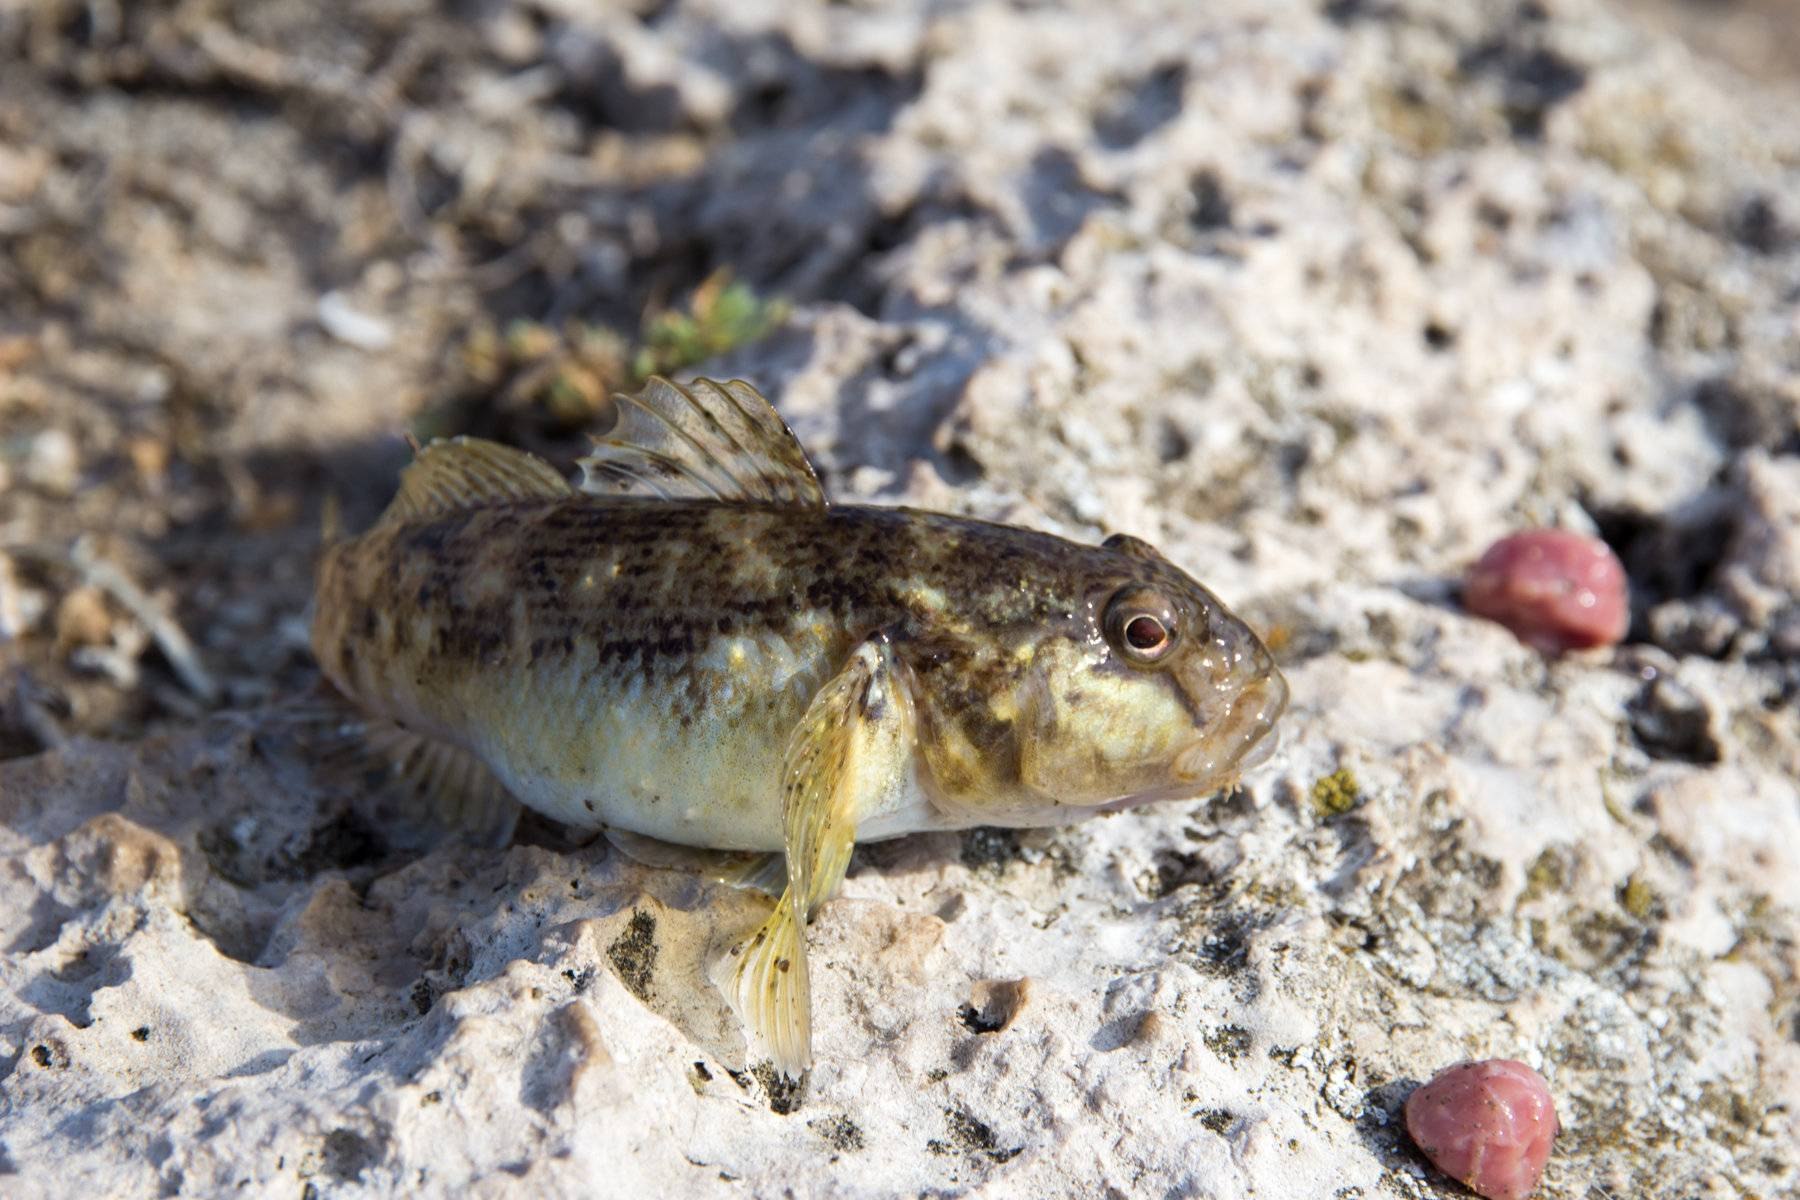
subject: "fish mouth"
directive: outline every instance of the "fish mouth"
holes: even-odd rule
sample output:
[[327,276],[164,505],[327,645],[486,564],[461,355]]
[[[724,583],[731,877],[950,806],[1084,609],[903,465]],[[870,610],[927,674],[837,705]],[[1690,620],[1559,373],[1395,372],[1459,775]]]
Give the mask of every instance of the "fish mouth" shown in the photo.
[[1183,783],[1193,785],[1232,778],[1269,760],[1280,742],[1275,733],[1276,722],[1286,706],[1290,690],[1279,670],[1272,670],[1240,695],[1222,721],[1208,728],[1202,736],[1175,759],[1174,776]]
[[1164,778],[1170,781],[1163,786],[1125,796],[1094,806],[1092,811],[1110,813],[1136,808],[1154,802],[1194,797],[1198,794],[1215,792],[1236,781],[1241,774],[1267,761],[1277,748],[1276,723],[1287,704],[1289,688],[1279,671],[1272,668],[1244,691],[1223,716],[1208,725],[1203,735],[1177,755]]

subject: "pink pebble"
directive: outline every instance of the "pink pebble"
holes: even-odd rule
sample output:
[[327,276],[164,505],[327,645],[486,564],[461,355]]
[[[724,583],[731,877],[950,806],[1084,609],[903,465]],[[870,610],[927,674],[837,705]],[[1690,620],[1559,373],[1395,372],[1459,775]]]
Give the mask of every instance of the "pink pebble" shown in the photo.
[[1470,612],[1502,624],[1524,642],[1548,654],[1615,644],[1623,638],[1629,625],[1627,581],[1622,564],[1605,542],[1564,530],[1540,529],[1511,534],[1492,545],[1469,571],[1464,590],[1463,605]]
[[1407,1131],[1433,1165],[1488,1200],[1524,1200],[1535,1190],[1549,1157],[1559,1126],[1547,1083],[1536,1071],[1517,1061],[1496,1059],[1452,1065],[1412,1093],[1405,1105]]

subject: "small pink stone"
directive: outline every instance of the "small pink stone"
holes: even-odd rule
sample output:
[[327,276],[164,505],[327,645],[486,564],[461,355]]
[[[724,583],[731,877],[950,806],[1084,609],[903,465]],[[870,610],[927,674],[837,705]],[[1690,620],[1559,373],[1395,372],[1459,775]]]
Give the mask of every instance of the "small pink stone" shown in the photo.
[[1408,1133],[1434,1166],[1488,1200],[1525,1200],[1534,1191],[1546,1165],[1559,1125],[1547,1083],[1536,1071],[1518,1061],[1497,1059],[1451,1065],[1411,1094],[1404,1107]]
[[1511,534],[1492,545],[1469,571],[1462,598],[1467,611],[1503,625],[1523,642],[1548,654],[1615,644],[1625,636],[1629,623],[1627,579],[1622,564],[1605,542],[1564,530],[1540,529]]

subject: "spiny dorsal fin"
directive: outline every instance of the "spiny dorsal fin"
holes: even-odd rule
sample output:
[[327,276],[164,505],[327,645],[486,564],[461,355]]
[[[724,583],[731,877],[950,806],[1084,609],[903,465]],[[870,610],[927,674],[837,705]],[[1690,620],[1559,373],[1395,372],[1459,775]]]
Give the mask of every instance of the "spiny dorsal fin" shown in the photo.
[[433,440],[402,473],[400,489],[385,517],[407,519],[497,503],[571,495],[575,489],[546,461],[526,452],[475,437]]
[[742,379],[723,383],[701,378],[686,387],[653,376],[636,396],[614,395],[619,421],[606,437],[597,440],[593,453],[578,462],[584,471],[579,490],[601,497],[631,495],[662,498],[768,502],[803,507],[824,507],[827,502],[818,478],[798,441],[767,400]]

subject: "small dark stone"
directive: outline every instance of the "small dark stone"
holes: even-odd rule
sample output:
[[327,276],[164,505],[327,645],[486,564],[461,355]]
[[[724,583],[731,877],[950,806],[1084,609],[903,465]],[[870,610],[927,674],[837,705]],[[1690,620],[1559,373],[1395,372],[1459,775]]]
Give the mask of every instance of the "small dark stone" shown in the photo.
[[1513,221],[1512,213],[1494,201],[1484,198],[1477,205],[1476,216],[1484,225],[1496,232],[1503,233],[1510,229]]
[[1734,225],[1734,235],[1741,244],[1759,253],[1772,254],[1783,248],[1788,236],[1780,216],[1769,196],[1759,194],[1750,198],[1738,212]]
[[818,1118],[808,1123],[808,1127],[824,1139],[834,1150],[844,1153],[859,1151],[865,1147],[865,1139],[859,1127],[846,1116],[833,1115]]
[[608,947],[608,957],[623,984],[641,1000],[648,1000],[658,948],[655,940],[656,922],[651,913],[637,909],[630,918],[625,932]]
[[1775,388],[1727,376],[1721,376],[1702,382],[1694,393],[1694,402],[1710,431],[1729,448],[1737,450],[1760,445],[1776,454],[1800,453],[1800,402]]
[[1708,765],[1721,762],[1722,750],[1712,730],[1711,712],[1702,699],[1670,677],[1660,675],[1648,682],[1628,707],[1628,718],[1633,735],[1643,749],[1654,758]]
[[1249,955],[1249,936],[1253,928],[1253,922],[1243,914],[1227,913],[1221,915],[1196,948],[1195,966],[1205,973],[1220,976],[1235,974],[1247,967]]
[[1590,509],[1601,537],[1614,550],[1626,569],[1634,622],[1625,639],[1632,642],[1651,640],[1646,617],[1652,608],[1669,600],[1689,599],[1700,594],[1706,587],[1730,545],[1736,520],[1728,494],[1714,491],[1666,512],[1646,512],[1634,509]]
[[972,985],[970,1003],[960,1010],[960,1018],[965,1027],[976,1034],[991,1034],[1001,1032],[1009,1028],[1029,1002],[1032,986],[1028,978],[1008,980],[981,980]]
[[1202,1040],[1213,1052],[1226,1061],[1233,1061],[1249,1051],[1253,1043],[1253,1038],[1250,1032],[1242,1026],[1227,1024],[1206,1033]]
[[963,1025],[973,1033],[986,1034],[997,1032],[1004,1027],[1004,1022],[986,1014],[972,1006],[965,1006],[960,1010],[959,1017]]
[[1020,859],[1020,845],[1017,831],[999,827],[975,827],[963,833],[960,857],[963,864],[971,869],[1002,870],[1007,864]]
[[1189,224],[1197,231],[1205,233],[1230,228],[1233,220],[1233,207],[1217,173],[1210,169],[1197,172],[1192,181],[1193,209]]
[[804,1072],[798,1079],[790,1079],[776,1071],[770,1062],[762,1062],[754,1068],[752,1074],[767,1096],[770,1110],[778,1115],[788,1115],[800,1109],[806,1093],[807,1076]]
[[1498,79],[1502,90],[1502,111],[1515,138],[1534,139],[1542,136],[1544,120],[1551,110],[1585,88],[1587,69],[1549,48],[1499,37],[1473,49],[1462,59],[1461,68],[1467,75],[1486,75]]
[[1222,1109],[1203,1109],[1198,1115],[1201,1124],[1210,1131],[1220,1136],[1224,1136],[1235,1123],[1235,1119],[1229,1111]]
[[1716,595],[1705,594],[1689,600],[1668,601],[1650,610],[1646,619],[1650,643],[1679,657],[1690,655],[1721,659],[1731,656],[1744,630],[1744,622]]
[[949,1143],[933,1141],[927,1146],[939,1154],[955,1148],[972,1157],[984,1157],[996,1163],[1005,1163],[1020,1153],[1023,1147],[1002,1147],[994,1130],[984,1122],[960,1109],[946,1108],[944,1111],[948,1127]]
[[1025,202],[1037,240],[1045,246],[1058,249],[1072,237],[1089,215],[1101,209],[1119,206],[1124,196],[1114,191],[1097,187],[1087,182],[1077,161],[1069,152],[1060,148],[1047,148],[1034,155],[1025,188]]
[[1158,428],[1157,445],[1157,453],[1159,461],[1165,464],[1171,464],[1187,458],[1193,450],[1192,440],[1182,429],[1173,422],[1165,418],[1161,422]]
[[329,1133],[324,1140],[323,1153],[325,1171],[335,1179],[346,1181],[358,1178],[381,1157],[382,1148],[350,1129],[340,1128]]
[[1125,149],[1135,145],[1180,114],[1186,80],[1186,67],[1179,62],[1156,69],[1133,85],[1128,94],[1095,120],[1095,132],[1103,145],[1112,149]]
[[1323,8],[1324,17],[1343,26],[1361,20],[1386,20],[1395,16],[1391,4],[1376,3],[1371,0],[1330,0]]

